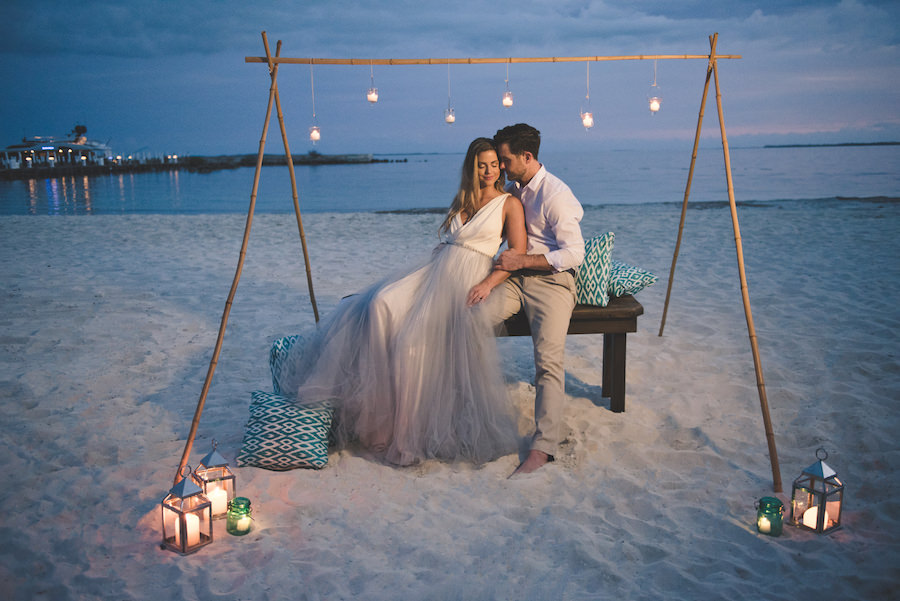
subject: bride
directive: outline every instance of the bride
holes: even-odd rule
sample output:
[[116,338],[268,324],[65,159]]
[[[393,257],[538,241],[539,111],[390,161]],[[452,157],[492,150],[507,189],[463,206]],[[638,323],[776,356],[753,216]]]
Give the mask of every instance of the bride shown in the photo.
[[493,258],[504,240],[512,251],[525,253],[526,238],[523,208],[519,200],[503,191],[503,176],[493,140],[479,137],[470,144],[463,164],[459,190],[440,228],[441,242],[428,261],[399,277],[387,278],[344,300],[319,326],[311,338],[292,347],[278,386],[294,394],[299,405],[327,401],[335,406],[334,439],[340,447],[356,440],[393,464],[408,465],[426,459],[487,461],[515,451],[517,433],[497,355],[493,328],[483,304],[494,288],[509,276],[508,272],[492,269]]

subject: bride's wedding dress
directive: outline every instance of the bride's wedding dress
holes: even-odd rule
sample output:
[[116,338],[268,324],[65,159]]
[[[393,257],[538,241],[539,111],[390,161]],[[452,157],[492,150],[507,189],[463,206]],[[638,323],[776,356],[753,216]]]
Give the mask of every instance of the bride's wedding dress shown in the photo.
[[282,390],[294,392],[300,405],[329,400],[336,408],[333,435],[339,446],[357,440],[393,463],[404,465],[431,458],[447,460],[463,459],[481,463],[515,451],[517,433],[497,355],[493,329],[482,306],[466,307],[467,292],[491,272],[493,258],[502,243],[503,209],[507,194],[502,194],[487,203],[463,225],[459,215],[455,216],[441,244],[427,263],[400,278],[387,279],[341,301],[333,313],[323,320],[313,335],[293,346],[278,384]]

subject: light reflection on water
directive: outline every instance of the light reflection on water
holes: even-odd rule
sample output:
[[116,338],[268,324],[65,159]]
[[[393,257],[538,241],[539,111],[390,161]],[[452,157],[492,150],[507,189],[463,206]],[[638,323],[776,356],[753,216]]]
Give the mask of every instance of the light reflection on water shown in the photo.
[[[65,176],[43,180],[0,181],[0,215],[68,215],[157,213],[246,213],[255,169],[250,167],[204,173],[181,171],[142,172],[100,176]],[[738,201],[825,198],[840,196],[900,196],[900,146],[870,147],[762,148],[731,149],[735,194]],[[457,184],[462,154],[408,155],[408,161],[359,165],[296,166],[296,172],[301,209],[305,212],[401,210],[448,207]],[[690,160],[690,148],[678,150],[602,150],[588,155],[548,150],[540,156],[550,170],[567,182],[585,206],[611,203],[682,202]],[[691,202],[727,200],[721,148],[701,147],[691,191]],[[289,177],[285,167],[263,167],[255,210],[262,213],[290,213],[293,209]]]

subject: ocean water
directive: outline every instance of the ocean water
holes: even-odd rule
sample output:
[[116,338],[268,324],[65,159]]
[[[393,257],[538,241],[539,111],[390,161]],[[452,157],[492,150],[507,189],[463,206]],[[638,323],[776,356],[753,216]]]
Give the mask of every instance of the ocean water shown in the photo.
[[[185,171],[68,177],[36,180],[0,181],[0,215],[34,215],[247,213],[255,169],[243,168],[202,174]],[[735,199],[739,201],[776,201],[844,197],[900,197],[900,146],[842,146],[838,147],[730,148]],[[375,157],[394,161],[361,165],[295,166],[302,213],[436,210],[448,207],[458,182],[463,154],[412,154]],[[584,205],[682,202],[691,160],[691,145],[679,149],[629,150],[602,150],[586,153],[544,151],[540,158],[549,170],[566,181]],[[691,188],[690,202],[728,201],[723,154],[720,146],[700,147]],[[287,167],[263,167],[255,211],[262,213],[288,213],[294,211]]]

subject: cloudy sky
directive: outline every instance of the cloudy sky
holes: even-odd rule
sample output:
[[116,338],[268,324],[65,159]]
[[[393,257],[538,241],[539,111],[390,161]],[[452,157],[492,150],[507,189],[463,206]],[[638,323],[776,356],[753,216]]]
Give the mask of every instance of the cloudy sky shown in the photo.
[[[276,41],[283,40],[282,56],[309,58],[433,58],[590,56],[654,54],[708,54],[710,33],[719,33],[718,53],[743,55],[741,60],[720,60],[719,73],[730,145],[900,141],[900,3],[895,0],[606,0],[525,0],[502,2],[411,0],[202,1],[4,0],[0,13],[0,67],[4,72],[0,110],[0,145],[35,135],[65,135],[77,124],[87,125],[89,137],[109,142],[118,153],[251,154],[258,151],[270,81],[265,65],[245,63],[244,57],[263,55],[261,32],[266,31],[274,54]],[[462,151],[472,138],[522,120],[533,124],[544,132],[545,145],[590,150],[689,144],[694,135],[707,61],[658,61],[655,74],[663,100],[661,112],[651,116],[646,105],[655,70],[652,60],[590,63],[590,103],[597,125],[586,133],[578,117],[588,91],[586,63],[511,64],[508,84],[516,99],[513,108],[503,109],[499,101],[505,88],[506,64],[450,66],[450,101],[458,117],[453,127],[443,123],[442,113],[449,103],[447,66],[375,66],[374,74],[381,100],[374,106],[364,100],[371,78],[369,66],[316,66],[313,70],[316,120],[322,131],[318,152],[397,152]],[[306,130],[314,123],[309,65],[282,65],[278,79],[288,134],[294,153],[312,149]],[[705,141],[716,142],[718,134],[714,97],[709,97],[704,124]],[[282,151],[279,129],[274,119],[268,135],[267,152]]]

